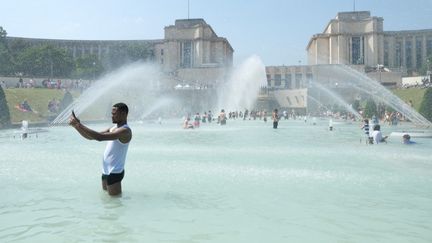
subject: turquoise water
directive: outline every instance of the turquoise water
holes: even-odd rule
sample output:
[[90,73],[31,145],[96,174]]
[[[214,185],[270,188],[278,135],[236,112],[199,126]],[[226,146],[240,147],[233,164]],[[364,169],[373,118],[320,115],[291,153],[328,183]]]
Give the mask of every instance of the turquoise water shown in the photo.
[[[152,123],[132,123],[134,136],[128,152],[122,198],[112,198],[102,191],[100,183],[101,158],[106,143],[85,140],[69,127],[53,127],[47,132],[25,140],[14,139],[9,131],[0,131],[1,165],[0,242],[74,242],[91,241],[148,242],[432,242],[432,236],[432,139],[414,139],[418,144],[410,146],[401,144],[400,138],[390,137],[387,144],[369,146],[359,142],[362,135],[359,124],[336,123],[334,132],[327,131],[328,121],[321,121],[315,126],[298,120],[281,121],[279,130],[272,130],[272,124],[261,121],[229,121],[225,128],[212,123],[195,130],[181,130],[181,120],[169,120],[160,125]],[[397,127],[382,126],[383,133],[410,128],[405,125]],[[89,125],[98,131],[111,125],[107,123]]]

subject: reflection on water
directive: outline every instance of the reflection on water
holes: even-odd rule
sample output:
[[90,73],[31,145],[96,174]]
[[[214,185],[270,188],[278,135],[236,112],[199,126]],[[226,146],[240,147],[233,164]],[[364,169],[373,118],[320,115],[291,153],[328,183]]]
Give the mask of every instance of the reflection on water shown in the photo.
[[[431,139],[416,139],[416,146],[405,146],[396,138],[390,137],[387,144],[369,146],[359,142],[363,135],[358,123],[349,124],[335,121],[333,133],[327,130],[328,121],[318,121],[317,126],[301,121],[281,121],[279,129],[275,130],[262,121],[229,121],[226,127],[206,123],[200,129],[183,130],[178,120],[166,120],[162,126],[158,124],[131,124],[134,134],[126,164],[128,172],[123,181],[123,194],[119,197],[110,197],[101,188],[100,180],[101,158],[105,143],[84,140],[69,127],[54,127],[37,139],[15,140],[6,136],[0,136],[0,144],[2,151],[0,177],[2,181],[0,207],[0,241],[63,242],[97,241],[146,242],[203,242],[316,242],[316,238],[328,242],[346,241],[351,242],[368,242],[380,239],[390,242],[431,242],[432,223],[428,213],[432,211],[432,194],[429,186],[432,181],[432,164],[430,157]],[[398,128],[383,126],[385,135],[396,129],[409,129],[407,125]],[[98,124],[90,126],[101,131],[105,126]],[[6,135],[11,131],[2,131],[0,135]]]

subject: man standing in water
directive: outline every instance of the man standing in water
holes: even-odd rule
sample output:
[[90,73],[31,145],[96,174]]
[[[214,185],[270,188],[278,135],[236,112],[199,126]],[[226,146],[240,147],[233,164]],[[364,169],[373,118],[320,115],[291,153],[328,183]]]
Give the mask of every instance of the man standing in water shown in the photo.
[[272,116],[273,124],[273,128],[276,129],[277,129],[279,120],[278,110],[276,109],[274,109]]
[[129,143],[132,137],[132,132],[127,123],[128,108],[126,104],[122,103],[113,104],[111,115],[112,115],[112,122],[116,125],[101,132],[98,132],[91,129],[82,124],[78,118],[72,112],[69,123],[72,126],[85,138],[91,140],[104,141],[108,141],[103,157],[102,180],[102,188],[108,192],[112,196],[118,195],[122,193],[121,182],[124,176],[124,166]]

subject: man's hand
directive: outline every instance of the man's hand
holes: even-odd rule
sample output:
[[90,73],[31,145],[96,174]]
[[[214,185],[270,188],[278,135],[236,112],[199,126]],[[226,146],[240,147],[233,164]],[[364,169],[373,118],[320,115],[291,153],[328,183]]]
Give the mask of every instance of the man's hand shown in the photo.
[[72,125],[70,126],[76,127],[80,124],[80,120],[74,116],[71,116],[69,119],[69,125]]

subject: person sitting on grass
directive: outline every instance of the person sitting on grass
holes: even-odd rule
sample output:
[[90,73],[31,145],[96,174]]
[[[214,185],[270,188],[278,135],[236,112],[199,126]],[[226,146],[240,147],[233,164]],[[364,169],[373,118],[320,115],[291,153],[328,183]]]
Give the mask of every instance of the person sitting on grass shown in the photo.
[[28,103],[29,102],[25,99],[21,104],[21,108],[28,111],[33,111],[32,109]]

